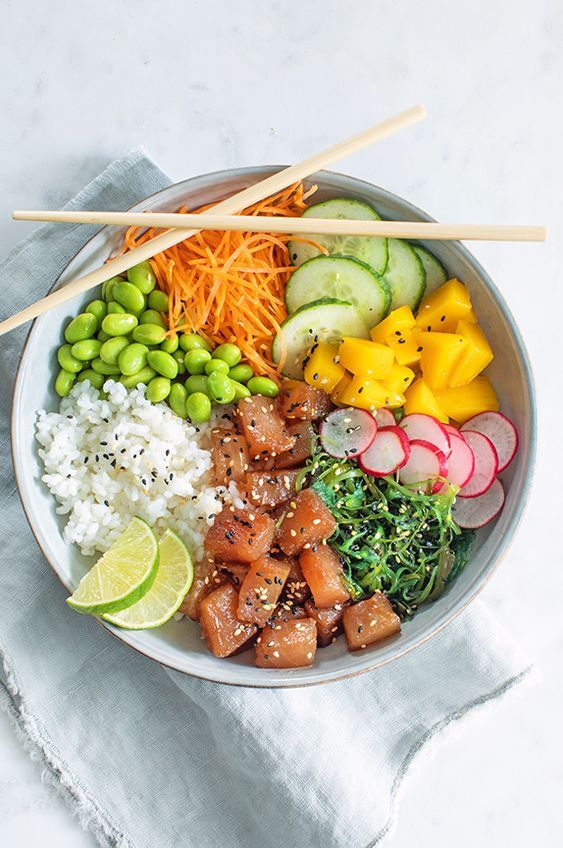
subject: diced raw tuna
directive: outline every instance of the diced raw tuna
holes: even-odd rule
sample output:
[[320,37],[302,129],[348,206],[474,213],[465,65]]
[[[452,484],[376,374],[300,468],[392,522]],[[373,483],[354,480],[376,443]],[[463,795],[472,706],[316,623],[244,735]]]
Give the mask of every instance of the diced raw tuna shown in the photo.
[[208,594],[216,588],[227,582],[228,578],[213,561],[205,560],[196,564],[194,571],[194,579],[190,588],[179,609],[179,611],[190,618],[195,621],[199,621],[200,603],[204,596]]
[[243,399],[238,405],[237,410],[238,417],[248,444],[251,458],[258,458],[271,456],[275,457],[293,447],[296,443],[296,437],[290,434],[283,420],[280,415],[276,404],[269,398],[262,396],[256,396]]
[[344,585],[341,559],[337,552],[327,544],[318,544],[302,551],[300,557],[300,563],[305,579],[311,590],[316,606],[321,609],[326,609],[346,602],[350,596]]
[[285,514],[277,533],[278,542],[283,552],[289,555],[294,555],[298,553],[307,545],[312,545],[330,537],[335,530],[336,524],[332,515],[320,497],[311,489],[304,489],[290,503],[290,509]]
[[282,385],[280,393],[280,406],[283,417],[289,419],[301,419],[314,420],[324,417],[332,408],[332,403],[328,394],[320,389],[310,386],[305,382],[289,380]]
[[293,469],[282,469],[269,471],[254,471],[246,474],[246,490],[249,500],[258,506],[271,507],[277,506],[295,495],[295,481],[300,471]]
[[256,642],[256,665],[263,668],[289,668],[310,666],[314,661],[317,645],[316,623],[312,618],[287,621],[278,619],[273,622],[273,628],[269,626],[264,629]]
[[212,446],[212,454],[214,470],[214,477],[216,484],[228,486],[229,482],[233,481],[238,483],[243,481],[249,466],[249,458],[248,447],[245,437],[228,430],[220,428],[213,430],[211,434]]
[[311,591],[305,579],[298,559],[291,558],[287,561],[290,563],[290,569],[282,597],[282,601],[286,601],[289,604],[303,604],[306,599],[310,597]]
[[288,426],[288,432],[297,439],[294,446],[287,451],[278,456],[276,466],[282,468],[290,468],[303,465],[310,457],[312,453],[312,445],[315,432],[311,423],[307,420],[302,420],[294,422]]
[[344,630],[349,651],[358,650],[400,632],[400,620],[386,596],[380,592],[376,592],[371,598],[358,602],[346,608],[343,618]]
[[281,560],[276,560],[270,557],[265,556],[252,563],[244,580],[240,590],[237,615],[240,620],[263,626],[273,613],[290,570],[289,562]]
[[205,548],[208,554],[218,560],[227,562],[231,561],[247,563],[254,561],[267,553],[272,543],[274,531],[274,522],[269,516],[246,510],[224,508],[215,519],[213,526],[209,529],[205,541]]
[[273,624],[278,618],[286,621],[301,619],[309,617],[303,606],[289,606],[289,604],[285,603],[282,598],[278,604],[271,620],[269,621],[267,626],[273,626]]
[[239,589],[248,571],[249,567],[247,564],[243,564],[231,562],[232,563],[221,563],[220,566],[221,572],[226,574],[228,578],[239,591]]
[[334,607],[323,609],[317,608],[312,600],[308,600],[305,604],[305,611],[308,616],[316,621],[317,627],[317,642],[319,647],[326,647],[336,640],[336,639],[343,631],[343,616],[346,605],[342,604],[338,604]]
[[237,617],[238,593],[230,583],[226,583],[203,598],[200,607],[200,620],[203,634],[210,649],[216,657],[227,657],[242,647],[257,631],[256,625],[240,622]]

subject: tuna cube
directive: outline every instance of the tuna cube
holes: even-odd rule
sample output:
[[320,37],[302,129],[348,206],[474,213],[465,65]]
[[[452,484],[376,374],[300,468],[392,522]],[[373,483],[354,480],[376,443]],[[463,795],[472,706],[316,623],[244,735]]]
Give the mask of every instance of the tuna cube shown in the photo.
[[283,552],[291,556],[300,552],[306,545],[310,546],[330,537],[335,530],[336,524],[332,515],[320,497],[311,489],[304,489],[290,503],[290,510],[285,515],[280,525],[277,535],[278,542]]
[[289,562],[265,556],[252,563],[242,583],[239,596],[237,616],[240,620],[264,626],[273,613],[290,570]]
[[222,561],[232,561],[246,563],[252,562],[266,554],[271,546],[275,527],[274,522],[269,516],[235,508],[224,508],[215,519],[213,526],[209,529],[205,541],[205,549],[210,556]]
[[303,550],[300,556],[300,563],[304,577],[311,590],[316,606],[321,609],[333,607],[337,604],[345,603],[351,597],[344,585],[342,563],[340,557],[336,551],[328,545],[319,544]]
[[360,649],[400,632],[400,620],[387,597],[382,592],[375,592],[372,597],[354,604],[346,608],[343,619],[344,628],[348,649],[352,651]]
[[311,618],[286,621],[278,618],[272,622],[272,626],[268,626],[263,630],[256,643],[256,665],[263,668],[289,668],[310,666],[314,661],[317,645],[316,622]]
[[238,650],[257,632],[256,626],[239,621],[237,617],[238,594],[236,590],[230,583],[226,583],[202,599],[200,607],[200,621],[202,628],[202,632],[211,651],[216,657],[226,657]]

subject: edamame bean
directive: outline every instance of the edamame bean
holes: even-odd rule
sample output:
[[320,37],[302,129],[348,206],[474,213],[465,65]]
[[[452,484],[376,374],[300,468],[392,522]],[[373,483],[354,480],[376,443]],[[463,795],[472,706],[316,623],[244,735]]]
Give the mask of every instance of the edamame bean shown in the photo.
[[139,324],[153,324],[161,327],[167,330],[168,328],[167,324],[163,319],[159,312],[151,309],[142,312],[139,319]]
[[102,285],[102,297],[104,301],[108,302],[113,299],[112,294],[113,288],[117,283],[125,281],[121,276],[117,276],[105,281]]
[[98,356],[105,362],[110,365],[117,365],[119,356],[120,354],[130,343],[127,338],[121,336],[113,338],[109,338],[103,343]]
[[190,374],[204,374],[206,363],[211,360],[211,354],[206,350],[202,348],[194,348],[187,351],[184,358],[185,366]]
[[144,311],[146,304],[146,298],[138,287],[129,282],[121,282],[114,285],[112,293],[113,299],[124,307],[127,312],[137,315]]
[[[184,353],[182,350],[178,350],[172,354],[172,355],[176,362],[178,366],[178,375],[180,376],[186,373],[186,368],[184,360]],[[161,345],[161,349],[164,347]]]
[[185,406],[187,416],[193,424],[203,423],[209,420],[211,415],[211,402],[208,396],[199,392],[195,392],[187,397]]
[[156,376],[156,372],[147,365],[135,374],[128,376],[122,376],[120,381],[126,388],[131,389],[143,382],[146,386]]
[[156,284],[155,276],[149,261],[145,260],[129,269],[127,273],[128,281],[133,284],[144,294],[149,294],[154,288]]
[[170,380],[161,376],[159,376],[154,378],[148,383],[146,393],[147,399],[153,403],[157,403],[166,399],[170,393],[171,389],[171,384]]
[[229,366],[224,360],[218,359],[211,359],[205,363],[205,373],[208,375],[214,372],[222,373],[223,374],[228,375],[229,370]]
[[111,365],[105,362],[99,357],[92,361],[91,368],[96,372],[103,375],[108,376],[116,376],[121,374],[120,368],[116,365]]
[[277,397],[279,394],[279,388],[273,380],[259,376],[255,376],[248,381],[247,386],[250,391],[253,395],[262,395],[273,398]]
[[100,330],[97,334],[96,338],[103,343],[107,341],[110,337],[102,330]]
[[85,307],[85,312],[93,314],[97,320],[97,328],[99,329],[101,325],[103,319],[107,313],[107,307],[106,303],[102,300],[98,299],[91,302]]
[[168,402],[171,408],[180,418],[184,419],[187,417],[186,404],[187,392],[183,385],[179,383],[175,383],[171,387],[170,393],[168,397]]
[[250,365],[246,364],[239,364],[229,369],[229,377],[234,380],[240,383],[246,383],[255,375]]
[[[179,339],[178,334],[175,334],[165,339],[165,341],[160,345],[161,349],[170,354],[173,354],[177,352],[179,347]],[[183,351],[182,353],[182,360],[183,358]]]
[[71,390],[75,380],[75,374],[67,371],[62,368],[59,372],[55,381],[55,390],[60,397],[64,397],[68,395]]
[[232,381],[225,375],[218,372],[214,372],[208,376],[208,386],[209,394],[213,400],[220,404],[227,404],[233,401],[235,396],[235,388]]
[[168,295],[164,292],[158,289],[154,289],[148,296],[148,305],[149,309],[167,313],[169,310],[169,304]]
[[148,363],[157,373],[171,380],[175,378],[178,374],[178,365],[173,356],[161,350],[154,350],[149,352],[147,357]]
[[79,361],[72,353],[72,346],[69,344],[64,344],[58,349],[57,354],[58,362],[61,368],[71,373],[78,373],[83,366],[83,362]]
[[199,392],[204,394],[208,394],[207,377],[203,375],[193,375],[188,377],[184,384],[188,394]]
[[71,351],[73,356],[78,360],[84,363],[98,357],[102,344],[98,339],[86,339],[75,343],[72,347]]
[[115,301],[109,301],[107,308],[107,314],[125,314],[126,312],[125,308],[122,305]]
[[138,321],[135,316],[126,313],[124,314],[108,314],[103,320],[102,325],[102,329],[109,337],[126,336],[137,328]]
[[231,379],[231,381],[235,389],[235,393],[234,400],[236,402],[250,396],[251,393],[247,386],[241,383]]
[[225,343],[218,346],[213,352],[213,357],[217,359],[225,361],[230,368],[236,366],[241,360],[242,354],[238,346],[229,343]]
[[121,372],[124,376],[131,376],[137,373],[147,365],[147,357],[149,350],[145,345],[138,343],[132,343],[122,350],[118,357],[118,365]]
[[182,350],[187,351],[195,349],[203,349],[210,352],[212,349],[210,344],[202,337],[194,333],[185,333],[180,336],[180,346]]
[[164,340],[166,336],[166,332],[164,328],[158,326],[153,324],[139,324],[133,331],[132,336],[135,341],[148,346],[161,344]]
[[105,382],[106,378],[105,376],[96,372],[92,369],[86,369],[77,376],[77,382],[82,382],[88,380],[93,388],[100,390],[103,386]]
[[65,329],[64,335],[66,341],[71,345],[78,341],[91,338],[93,337],[97,329],[97,319],[92,313],[81,313],[72,319]]

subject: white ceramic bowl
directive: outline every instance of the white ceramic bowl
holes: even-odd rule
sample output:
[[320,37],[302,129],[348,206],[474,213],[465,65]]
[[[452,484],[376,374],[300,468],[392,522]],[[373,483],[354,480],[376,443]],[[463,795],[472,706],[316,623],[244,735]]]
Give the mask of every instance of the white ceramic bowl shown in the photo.
[[[399,636],[355,654],[347,653],[344,638],[319,652],[313,668],[290,670],[265,670],[254,667],[251,652],[229,659],[217,659],[207,651],[199,636],[199,626],[189,621],[171,622],[162,628],[140,632],[121,630],[99,622],[118,638],[151,659],[188,674],[223,683],[264,687],[300,686],[335,680],[373,669],[404,654],[442,629],[477,595],[510,542],[523,511],[531,479],[535,452],[536,428],[533,382],[524,345],[507,305],[484,270],[461,244],[454,242],[431,242],[427,246],[438,256],[452,276],[460,277],[468,286],[480,320],[496,354],[489,373],[500,396],[502,409],[517,425],[521,439],[518,455],[503,479],[508,495],[500,518],[479,533],[468,565],[459,577],[435,603],[421,609],[413,619],[404,623]],[[17,481],[23,505],[35,537],[49,563],[67,589],[72,590],[91,563],[82,557],[77,547],[67,545],[62,539],[62,520],[55,512],[55,502],[40,478],[42,471],[34,438],[35,413],[38,408],[56,409],[59,403],[52,387],[63,325],[93,296],[76,298],[36,320],[30,332],[17,375],[13,403],[12,426],[12,447]],[[184,203],[192,207],[222,199],[278,169],[261,167],[218,172],[190,179],[169,187],[136,205],[135,210],[172,211]],[[426,214],[391,193],[357,179],[323,171],[312,178],[319,187],[316,200],[339,196],[355,197],[372,203],[384,218],[403,220],[431,220]],[[122,231],[104,229],[91,239],[67,266],[54,288],[102,264],[120,240]]]

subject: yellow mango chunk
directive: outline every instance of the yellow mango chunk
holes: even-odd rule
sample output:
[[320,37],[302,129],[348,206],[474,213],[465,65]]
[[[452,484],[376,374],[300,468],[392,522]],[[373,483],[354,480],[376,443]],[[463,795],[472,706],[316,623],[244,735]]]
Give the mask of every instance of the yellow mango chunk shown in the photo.
[[394,363],[390,372],[384,382],[385,387],[390,391],[396,393],[404,393],[414,380],[416,374],[410,368]]
[[420,348],[420,365],[424,379],[428,386],[434,390],[444,388],[448,385],[449,378],[460,359],[467,343],[466,339],[461,335],[450,333],[424,332],[416,334],[416,339]]
[[470,418],[479,413],[486,411],[498,411],[499,403],[496,393],[488,378],[482,376],[475,379],[467,385],[456,388],[446,388],[436,392],[436,400],[445,413],[461,425]]
[[338,346],[325,342],[319,342],[314,348],[308,359],[304,369],[304,380],[311,386],[321,388],[327,393],[331,393],[345,375],[345,369],[338,361]]
[[331,398],[333,402],[337,405],[345,405],[341,399],[342,395],[349,385],[352,379],[352,375],[346,372],[342,378],[331,394]]
[[399,365],[412,367],[420,361],[420,354],[419,345],[416,338],[416,333],[410,330],[404,332],[399,336],[389,336],[386,342],[393,352],[396,360]]
[[372,341],[385,344],[389,336],[399,333],[403,333],[414,328],[416,322],[410,306],[405,305],[394,310],[384,319],[369,331]]
[[406,399],[402,393],[392,392],[380,382],[365,375],[354,375],[349,383],[339,395],[339,402],[343,405],[347,405],[365,409],[384,408],[382,407],[395,408],[402,407]]
[[405,393],[405,405],[404,410],[405,414],[418,413],[424,413],[432,416],[444,423],[448,423],[448,416],[440,406],[438,401],[434,394],[421,376],[410,386]]
[[460,319],[455,332],[465,338],[466,342],[462,355],[449,377],[448,385],[453,388],[467,385],[481,373],[494,357],[493,352],[483,331],[479,325],[467,319]]
[[466,320],[472,323],[477,323],[478,319],[474,309],[472,307],[471,309],[467,315],[464,320]]
[[428,332],[453,332],[459,320],[467,316],[470,312],[472,307],[468,290],[460,281],[454,278],[448,281],[422,300],[417,314],[416,323],[419,328]]
[[394,360],[394,353],[388,346],[363,339],[349,337],[345,337],[340,346],[339,350],[340,364],[355,375],[361,373],[369,376],[376,380],[381,380],[386,378],[390,371]]

